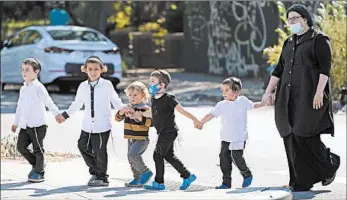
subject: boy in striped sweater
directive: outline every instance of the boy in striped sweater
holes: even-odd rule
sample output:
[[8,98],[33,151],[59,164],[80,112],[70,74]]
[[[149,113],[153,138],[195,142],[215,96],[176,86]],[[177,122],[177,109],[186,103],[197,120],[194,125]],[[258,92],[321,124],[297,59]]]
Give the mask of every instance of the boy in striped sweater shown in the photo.
[[128,139],[128,160],[130,164],[133,173],[134,179],[128,183],[125,183],[125,186],[130,187],[140,187],[149,181],[153,174],[149,168],[145,164],[141,156],[147,148],[149,143],[148,135],[149,129],[152,125],[151,110],[149,106],[145,104],[148,100],[150,96],[148,90],[144,84],[138,81],[135,81],[126,88],[125,92],[129,99],[129,103],[128,106],[133,108],[133,111],[129,112],[127,108],[122,109],[117,112],[115,116],[115,120],[119,122],[124,120],[124,138]]

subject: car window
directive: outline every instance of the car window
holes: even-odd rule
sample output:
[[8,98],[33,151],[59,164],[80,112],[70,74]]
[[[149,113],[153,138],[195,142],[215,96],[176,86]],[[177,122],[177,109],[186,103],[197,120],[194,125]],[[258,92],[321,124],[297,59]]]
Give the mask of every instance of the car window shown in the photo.
[[106,41],[106,40],[105,36],[101,34],[94,31],[88,30],[52,30],[48,31],[49,35],[55,40],[70,40],[89,41]]
[[32,30],[34,31],[30,31],[29,35],[28,33],[24,40],[24,44],[34,44],[38,42],[42,39],[41,35],[38,31]]
[[15,47],[20,46],[26,44],[24,43],[25,37],[32,31],[25,31],[21,32],[17,34],[11,39],[9,43],[9,47]]

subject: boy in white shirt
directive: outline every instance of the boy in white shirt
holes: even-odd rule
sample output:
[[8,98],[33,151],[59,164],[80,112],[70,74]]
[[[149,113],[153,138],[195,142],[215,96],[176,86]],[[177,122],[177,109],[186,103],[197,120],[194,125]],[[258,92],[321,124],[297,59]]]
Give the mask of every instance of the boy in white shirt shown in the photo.
[[231,77],[224,80],[221,85],[221,88],[224,100],[217,103],[210,113],[208,114],[201,120],[202,126],[196,127],[201,129],[203,125],[215,117],[221,116],[222,127],[220,132],[221,140],[220,165],[223,176],[223,181],[221,185],[216,187],[216,189],[227,189],[231,188],[231,179],[232,163],[234,163],[238,168],[244,179],[242,187],[248,187],[251,183],[253,178],[252,174],[243,157],[243,151],[248,137],[247,128],[247,110],[254,108],[258,108],[263,106],[263,102],[254,103],[244,96],[239,96],[242,88],[241,80],[235,77]]
[[66,112],[61,113],[63,118],[56,120],[62,122],[77,111],[81,109],[84,104],[85,108],[81,134],[78,142],[78,147],[86,163],[89,168],[89,172],[92,176],[88,182],[88,186],[108,186],[109,184],[107,172],[108,161],[107,148],[107,144],[112,127],[111,121],[112,117],[111,108],[111,103],[115,109],[119,110],[126,106],[122,102],[114,88],[111,81],[101,78],[101,74],[107,71],[107,65],[106,67],[98,56],[91,56],[86,61],[83,67],[80,69],[88,75],[88,79],[79,85],[75,99]]
[[[24,84],[20,89],[14,123],[11,128],[11,130],[14,134],[19,126],[20,130],[18,135],[17,148],[23,157],[32,165],[32,169],[28,175],[28,182],[44,182],[44,155],[43,140],[45,137],[47,129],[46,112],[46,108],[47,106],[54,116],[58,117],[60,116],[58,107],[54,104],[45,87],[38,79],[39,74],[41,70],[41,64],[38,59],[28,58],[22,62],[22,76],[24,80]],[[28,147],[31,143],[33,147],[33,153],[28,148]]]

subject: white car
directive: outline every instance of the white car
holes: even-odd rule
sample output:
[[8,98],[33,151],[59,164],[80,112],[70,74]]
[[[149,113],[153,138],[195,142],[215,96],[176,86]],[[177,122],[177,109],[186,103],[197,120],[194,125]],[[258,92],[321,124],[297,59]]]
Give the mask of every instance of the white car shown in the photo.
[[31,26],[21,30],[2,44],[1,57],[1,82],[3,87],[6,83],[18,84],[22,84],[23,80],[21,76],[21,62],[26,58],[30,57],[39,59],[42,64],[42,70],[39,79],[44,84],[55,84],[59,85],[60,91],[67,91],[72,86],[78,85],[81,81],[86,80],[86,74],[81,72],[81,67],[89,56],[95,55],[100,57],[104,63],[108,67],[108,71],[102,76],[113,82],[114,86],[118,84],[122,77],[121,56],[117,45],[101,33],[91,28],[75,26]]

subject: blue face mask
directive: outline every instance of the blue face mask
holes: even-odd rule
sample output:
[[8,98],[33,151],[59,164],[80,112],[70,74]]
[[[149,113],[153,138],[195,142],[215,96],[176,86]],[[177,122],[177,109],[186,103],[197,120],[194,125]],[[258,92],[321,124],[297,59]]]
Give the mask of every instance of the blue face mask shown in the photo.
[[156,93],[157,95],[157,92],[161,89],[158,88],[159,82],[158,84],[150,85],[149,85],[148,89],[151,96],[154,96]]
[[293,34],[297,34],[301,32],[303,29],[303,28],[300,23],[295,23],[297,24],[290,24],[290,29]]

